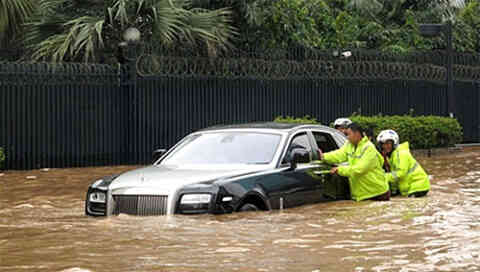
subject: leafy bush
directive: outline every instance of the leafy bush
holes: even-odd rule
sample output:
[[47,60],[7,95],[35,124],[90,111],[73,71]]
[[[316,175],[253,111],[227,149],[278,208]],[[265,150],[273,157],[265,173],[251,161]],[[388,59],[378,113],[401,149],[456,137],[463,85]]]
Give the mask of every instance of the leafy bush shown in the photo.
[[260,41],[269,47],[287,47],[293,44],[299,44],[307,46],[313,46],[317,47],[324,43],[324,39],[320,33],[321,25],[317,25],[319,21],[316,15],[328,16],[327,21],[331,22],[330,12],[328,6],[323,1],[303,0],[280,0],[276,1],[257,1],[258,8],[256,21],[262,35],[259,35]]
[[442,147],[448,147],[453,145],[462,141],[463,135],[462,128],[456,119],[446,117],[434,116],[420,116],[416,117],[408,115],[400,116],[384,116],[379,115],[375,116],[354,116],[350,117],[351,121],[358,123],[363,129],[373,128],[375,137],[382,130],[389,129],[393,129],[399,134],[401,142],[408,141],[412,149],[424,149]]
[[0,147],[0,169],[2,168],[4,160],[5,160],[5,155],[3,150],[4,149]]
[[282,116],[278,116],[274,121],[274,122],[287,123],[291,123],[310,124],[319,124],[319,123],[316,119],[311,117],[308,115],[305,116],[301,118],[296,118],[289,116],[284,117]]
[[[446,117],[434,116],[421,116],[415,117],[410,115],[396,116],[384,116],[380,115],[374,116],[367,116],[355,115],[350,117],[352,121],[357,123],[364,129],[370,128],[373,129],[375,138],[380,131],[387,129],[393,129],[399,134],[401,142],[409,141],[411,149],[425,149],[441,147],[448,147],[461,142],[463,135],[462,128],[456,119]],[[277,118],[273,121],[280,122],[310,124],[320,124],[317,120],[307,115],[302,118],[297,118],[289,116],[285,117],[281,116]]]

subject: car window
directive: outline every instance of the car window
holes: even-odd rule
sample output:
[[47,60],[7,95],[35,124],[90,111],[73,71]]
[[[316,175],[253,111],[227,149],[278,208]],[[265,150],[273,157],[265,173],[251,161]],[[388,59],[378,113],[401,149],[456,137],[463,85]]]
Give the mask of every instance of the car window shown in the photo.
[[306,149],[306,150],[311,151],[311,147],[309,142],[308,137],[306,133],[302,133],[302,134],[295,136],[292,140],[290,144],[289,148],[296,145],[301,146]]
[[240,132],[217,132],[213,133],[207,133],[194,135],[187,139],[160,163],[163,164],[171,164],[175,165],[188,164],[268,164],[272,161],[280,143],[281,135],[275,134],[260,133]]
[[308,137],[306,133],[302,133],[295,136],[294,137],[291,141],[288,147],[287,152],[282,161],[282,163],[286,163],[292,149],[292,147],[296,146],[300,146],[306,149],[310,154],[310,158],[312,158],[312,150]]
[[343,146],[346,142],[347,140],[346,136],[341,133],[335,132],[337,133],[332,133],[332,137],[333,137],[335,142],[338,147],[339,147]]
[[326,133],[313,131],[312,133],[313,135],[318,148],[324,152],[329,152],[338,149],[338,147],[336,143],[330,134]]

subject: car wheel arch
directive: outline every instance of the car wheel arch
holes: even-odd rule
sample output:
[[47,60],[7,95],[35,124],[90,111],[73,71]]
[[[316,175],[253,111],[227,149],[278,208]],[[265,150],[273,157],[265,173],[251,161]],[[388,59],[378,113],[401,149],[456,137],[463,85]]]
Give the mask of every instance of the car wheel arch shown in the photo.
[[269,203],[266,198],[261,193],[254,191],[247,193],[238,203],[238,205],[236,205],[235,211],[239,211],[244,205],[248,204],[252,204],[259,208],[261,210],[266,211],[271,210],[271,207]]

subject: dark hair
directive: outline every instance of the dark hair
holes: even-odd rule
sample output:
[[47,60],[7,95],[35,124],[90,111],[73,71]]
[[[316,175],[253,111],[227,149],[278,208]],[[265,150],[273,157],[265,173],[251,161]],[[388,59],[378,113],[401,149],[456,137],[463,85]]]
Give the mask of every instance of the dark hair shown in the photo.
[[364,131],[360,125],[356,123],[352,123],[350,124],[349,124],[347,128],[350,129],[355,132],[359,132],[359,133],[363,134]]
[[364,132],[367,137],[372,137],[373,139],[374,135],[374,132],[372,127],[368,127]]

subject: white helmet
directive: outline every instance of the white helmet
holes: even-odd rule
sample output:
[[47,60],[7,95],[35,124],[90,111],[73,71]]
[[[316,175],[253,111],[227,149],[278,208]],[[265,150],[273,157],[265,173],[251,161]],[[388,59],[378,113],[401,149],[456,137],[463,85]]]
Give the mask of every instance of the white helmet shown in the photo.
[[393,143],[394,148],[396,148],[399,144],[399,136],[395,131],[391,130],[382,130],[377,137],[377,142],[380,143],[384,143],[389,140],[391,140]]
[[334,125],[335,129],[338,126],[342,127],[346,127],[345,128],[353,122],[350,119],[346,118],[339,118],[335,120]]

